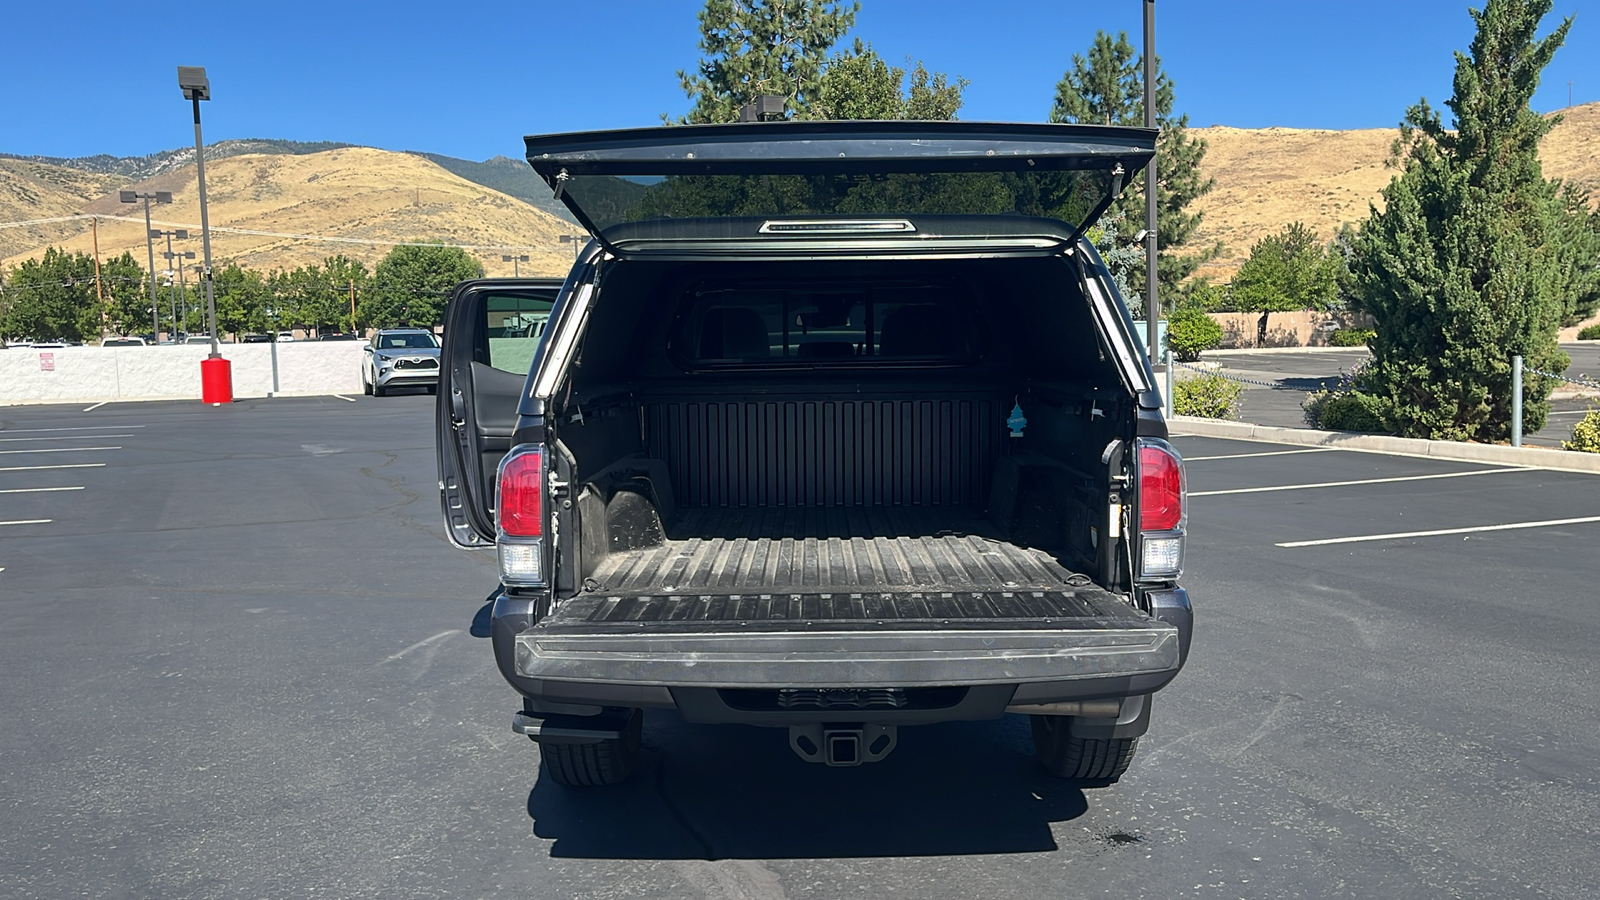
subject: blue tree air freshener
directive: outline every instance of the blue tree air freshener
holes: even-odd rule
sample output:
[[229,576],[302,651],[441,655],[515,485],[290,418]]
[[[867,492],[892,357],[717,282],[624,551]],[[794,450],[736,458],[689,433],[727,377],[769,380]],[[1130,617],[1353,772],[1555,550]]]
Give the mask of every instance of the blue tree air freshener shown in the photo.
[[1011,429],[1009,437],[1015,438],[1019,438],[1023,437],[1023,429],[1027,426],[1028,420],[1024,415],[1019,402],[1016,402],[1005,424]]

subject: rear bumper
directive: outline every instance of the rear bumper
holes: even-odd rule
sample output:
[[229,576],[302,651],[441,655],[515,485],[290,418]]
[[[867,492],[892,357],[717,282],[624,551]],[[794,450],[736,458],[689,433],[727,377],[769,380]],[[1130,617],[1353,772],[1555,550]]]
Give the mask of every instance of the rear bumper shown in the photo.
[[500,595],[493,606],[492,631],[497,661],[506,680],[531,700],[554,711],[586,712],[608,706],[683,708],[690,692],[748,689],[886,687],[908,688],[960,686],[996,691],[997,712],[1008,704],[1042,704],[1149,694],[1169,684],[1185,663],[1193,623],[1186,591],[1175,588],[1150,594],[1156,617],[1139,627],[1068,630],[1030,629],[854,631],[727,633],[548,634],[535,627],[537,602],[531,598]]
[[1178,670],[1181,638],[1172,625],[1151,628],[1063,632],[1034,630],[849,632],[666,635],[658,634],[551,636],[525,632],[515,639],[514,672],[524,678],[572,682],[649,684],[667,687],[709,687],[735,689],[883,686],[907,687],[968,686],[1086,678],[1120,678]]

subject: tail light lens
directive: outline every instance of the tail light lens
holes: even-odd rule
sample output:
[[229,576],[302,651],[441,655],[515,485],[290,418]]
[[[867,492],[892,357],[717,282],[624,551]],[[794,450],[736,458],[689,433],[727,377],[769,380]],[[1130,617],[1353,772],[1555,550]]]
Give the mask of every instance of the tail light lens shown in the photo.
[[1140,576],[1146,578],[1175,578],[1181,571],[1186,520],[1184,475],[1181,457],[1167,442],[1157,439],[1140,439],[1138,443],[1138,490],[1140,546]]
[[498,530],[496,545],[503,584],[525,586],[543,586],[543,505],[545,482],[542,450],[537,447],[515,449],[503,459],[499,467],[496,506]]

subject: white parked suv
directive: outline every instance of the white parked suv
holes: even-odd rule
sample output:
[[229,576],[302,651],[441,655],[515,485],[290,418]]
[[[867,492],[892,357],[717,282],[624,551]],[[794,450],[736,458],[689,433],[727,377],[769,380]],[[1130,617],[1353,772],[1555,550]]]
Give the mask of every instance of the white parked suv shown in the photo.
[[362,367],[363,390],[367,395],[384,396],[391,387],[422,386],[430,393],[435,393],[439,371],[439,342],[430,330],[413,329],[386,329],[376,332],[364,347]]

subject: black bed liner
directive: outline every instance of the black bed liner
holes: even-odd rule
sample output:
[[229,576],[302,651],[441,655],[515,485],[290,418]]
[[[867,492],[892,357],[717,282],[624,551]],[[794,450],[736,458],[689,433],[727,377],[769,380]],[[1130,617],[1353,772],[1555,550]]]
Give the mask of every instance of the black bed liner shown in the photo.
[[661,593],[798,592],[854,591],[902,593],[915,591],[1054,590],[1092,587],[1087,578],[1068,571],[1045,551],[1004,542],[978,510],[962,508],[834,508],[796,509],[698,509],[682,511],[662,546],[609,556],[585,584],[590,592],[624,596]]
[[688,510],[677,519],[664,546],[613,555],[585,582],[585,591],[565,602],[549,625],[605,630],[655,624],[667,627],[803,630],[836,627],[925,628],[929,626],[1095,628],[1147,618],[1116,595],[1065,568],[1046,552],[1001,540],[977,510],[957,508],[792,509]]

